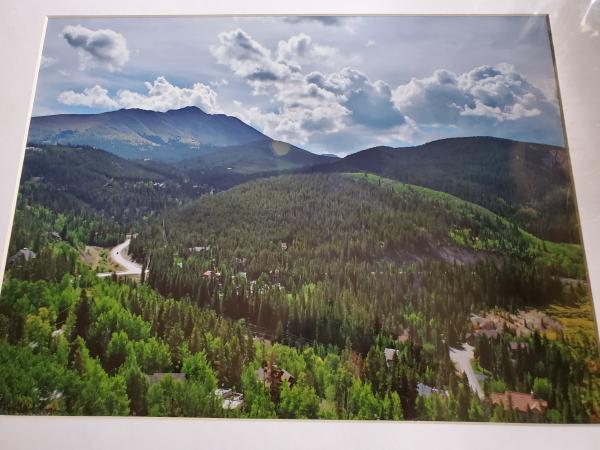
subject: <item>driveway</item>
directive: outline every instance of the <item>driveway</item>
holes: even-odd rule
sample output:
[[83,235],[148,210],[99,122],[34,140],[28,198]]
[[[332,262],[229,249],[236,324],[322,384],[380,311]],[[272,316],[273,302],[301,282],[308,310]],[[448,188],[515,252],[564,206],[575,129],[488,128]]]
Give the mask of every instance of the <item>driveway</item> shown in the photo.
[[450,359],[453,361],[459,373],[466,373],[469,384],[472,390],[477,394],[480,399],[484,399],[485,395],[474,371],[471,363],[474,358],[474,348],[467,343],[463,343],[462,348],[456,348],[450,347],[449,352]]

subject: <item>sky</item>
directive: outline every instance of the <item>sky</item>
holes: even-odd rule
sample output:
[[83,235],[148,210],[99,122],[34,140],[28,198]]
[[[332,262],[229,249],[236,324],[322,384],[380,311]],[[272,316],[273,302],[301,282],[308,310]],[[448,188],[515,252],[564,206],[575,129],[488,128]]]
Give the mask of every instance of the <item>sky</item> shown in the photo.
[[545,16],[496,16],[274,17],[233,17],[50,19],[47,28],[34,106],[34,116],[64,113],[96,113],[130,107],[162,111],[194,105],[209,113],[234,115],[274,139],[285,141],[317,153],[334,153],[341,156],[376,145],[403,146],[417,145],[440,138],[487,135],[563,146],[564,142],[548,29]]

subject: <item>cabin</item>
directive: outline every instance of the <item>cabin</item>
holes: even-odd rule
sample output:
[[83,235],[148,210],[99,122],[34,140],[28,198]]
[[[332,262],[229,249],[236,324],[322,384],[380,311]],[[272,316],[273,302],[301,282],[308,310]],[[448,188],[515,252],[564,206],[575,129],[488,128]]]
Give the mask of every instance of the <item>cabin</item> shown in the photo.
[[50,233],[49,231],[49,236],[53,241],[58,242],[62,240],[62,238],[58,232],[56,231],[51,231]]
[[526,342],[522,342],[512,341],[509,343],[509,347],[512,352],[516,351],[529,348],[528,347],[528,345]]
[[470,319],[470,321],[472,325],[474,328],[478,328],[485,322],[485,318],[482,317],[475,314],[471,314]]
[[387,367],[389,368],[392,366],[394,358],[394,353],[398,358],[400,355],[400,351],[392,348],[385,348],[384,350],[384,354],[386,362]]
[[506,391],[503,393],[490,393],[490,400],[493,406],[502,405],[505,411],[507,411],[511,408],[518,414],[521,419],[526,418],[530,413],[537,417],[544,415],[548,407],[548,404],[546,400],[538,399],[534,398],[533,393],[526,393],[511,391]]
[[24,248],[20,250],[9,259],[9,262],[14,263],[21,261],[25,261],[26,262],[36,258],[37,257],[36,253],[32,251],[27,248]]
[[482,330],[489,330],[489,331],[498,329],[497,328],[496,324],[494,321],[490,320],[487,320],[480,324],[479,328]]
[[204,251],[208,251],[210,250],[210,246],[195,246],[188,249],[190,252],[194,252],[199,253]]
[[147,375],[148,380],[150,385],[160,382],[163,378],[168,377],[170,377],[176,380],[181,381],[185,381],[186,379],[186,374],[184,373],[155,373],[151,375]]
[[257,369],[257,378],[264,386],[269,387],[272,380],[276,380],[281,383],[287,383],[290,388],[292,387],[295,381],[293,375],[288,372],[284,369],[281,369],[274,365],[270,368],[264,364],[261,368]]
[[51,337],[53,338],[57,338],[62,335],[64,335],[64,328],[60,328],[60,329],[55,330],[51,333]]
[[244,397],[242,393],[233,392],[233,390],[229,388],[219,388],[214,391],[215,396],[222,399],[222,409],[227,410],[233,410],[238,409],[242,407],[244,402]]
[[428,397],[432,395],[438,395],[443,397],[447,397],[449,395],[448,391],[434,387],[431,387],[419,381],[416,388],[418,396],[424,397]]

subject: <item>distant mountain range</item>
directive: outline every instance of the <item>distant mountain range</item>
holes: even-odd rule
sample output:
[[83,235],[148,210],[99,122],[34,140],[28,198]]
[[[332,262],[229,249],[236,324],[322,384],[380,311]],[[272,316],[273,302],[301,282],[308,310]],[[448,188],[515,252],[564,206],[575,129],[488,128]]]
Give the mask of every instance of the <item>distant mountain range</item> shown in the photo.
[[375,147],[355,153],[326,165],[305,169],[318,172],[325,171],[346,172],[363,171],[449,193],[478,204],[512,220],[540,237],[558,242],[579,242],[579,236],[574,195],[570,178],[570,165],[566,148],[485,136],[443,139],[412,147]]
[[564,242],[579,242],[574,195],[571,187],[568,155],[565,148],[491,137],[472,137],[444,139],[413,147],[374,147],[340,158],[330,155],[317,155],[284,142],[275,141],[235,117],[218,114],[210,115],[195,107],[188,107],[163,113],[136,109],[121,110],[93,115],[58,115],[32,118],[29,137],[29,143],[92,146],[129,159],[148,159],[170,163],[186,174],[195,183],[225,189],[248,180],[282,172],[347,172],[364,171],[449,193],[481,205],[512,220],[543,238]]
[[160,112],[137,109],[125,109],[97,114],[67,114],[33,117],[31,121],[28,142],[43,144],[85,145],[106,150],[119,156],[132,159],[150,158],[166,161],[177,161],[195,156],[204,151],[218,148],[271,140],[270,138],[235,117],[219,114],[208,114],[196,107],[187,107],[182,109]]

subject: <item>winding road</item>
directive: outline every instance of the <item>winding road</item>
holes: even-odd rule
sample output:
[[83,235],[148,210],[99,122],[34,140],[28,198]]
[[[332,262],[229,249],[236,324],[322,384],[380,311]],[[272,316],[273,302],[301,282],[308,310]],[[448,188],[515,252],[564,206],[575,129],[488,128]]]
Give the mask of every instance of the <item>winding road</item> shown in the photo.
[[[126,255],[128,249],[131,241],[128,237],[125,241],[112,248],[109,256],[113,263],[120,266],[126,270],[116,272],[116,276],[130,276],[135,275],[140,276],[142,271],[142,266],[139,264],[129,259],[128,255]],[[101,278],[112,276],[114,272],[106,272],[102,273],[98,273],[97,276]],[[149,273],[147,269],[145,273]]]
[[469,384],[472,390],[478,395],[480,399],[485,399],[485,394],[476,376],[471,363],[474,358],[474,347],[466,343],[459,349],[450,347],[449,354],[450,358],[453,362],[460,373],[466,373]]

